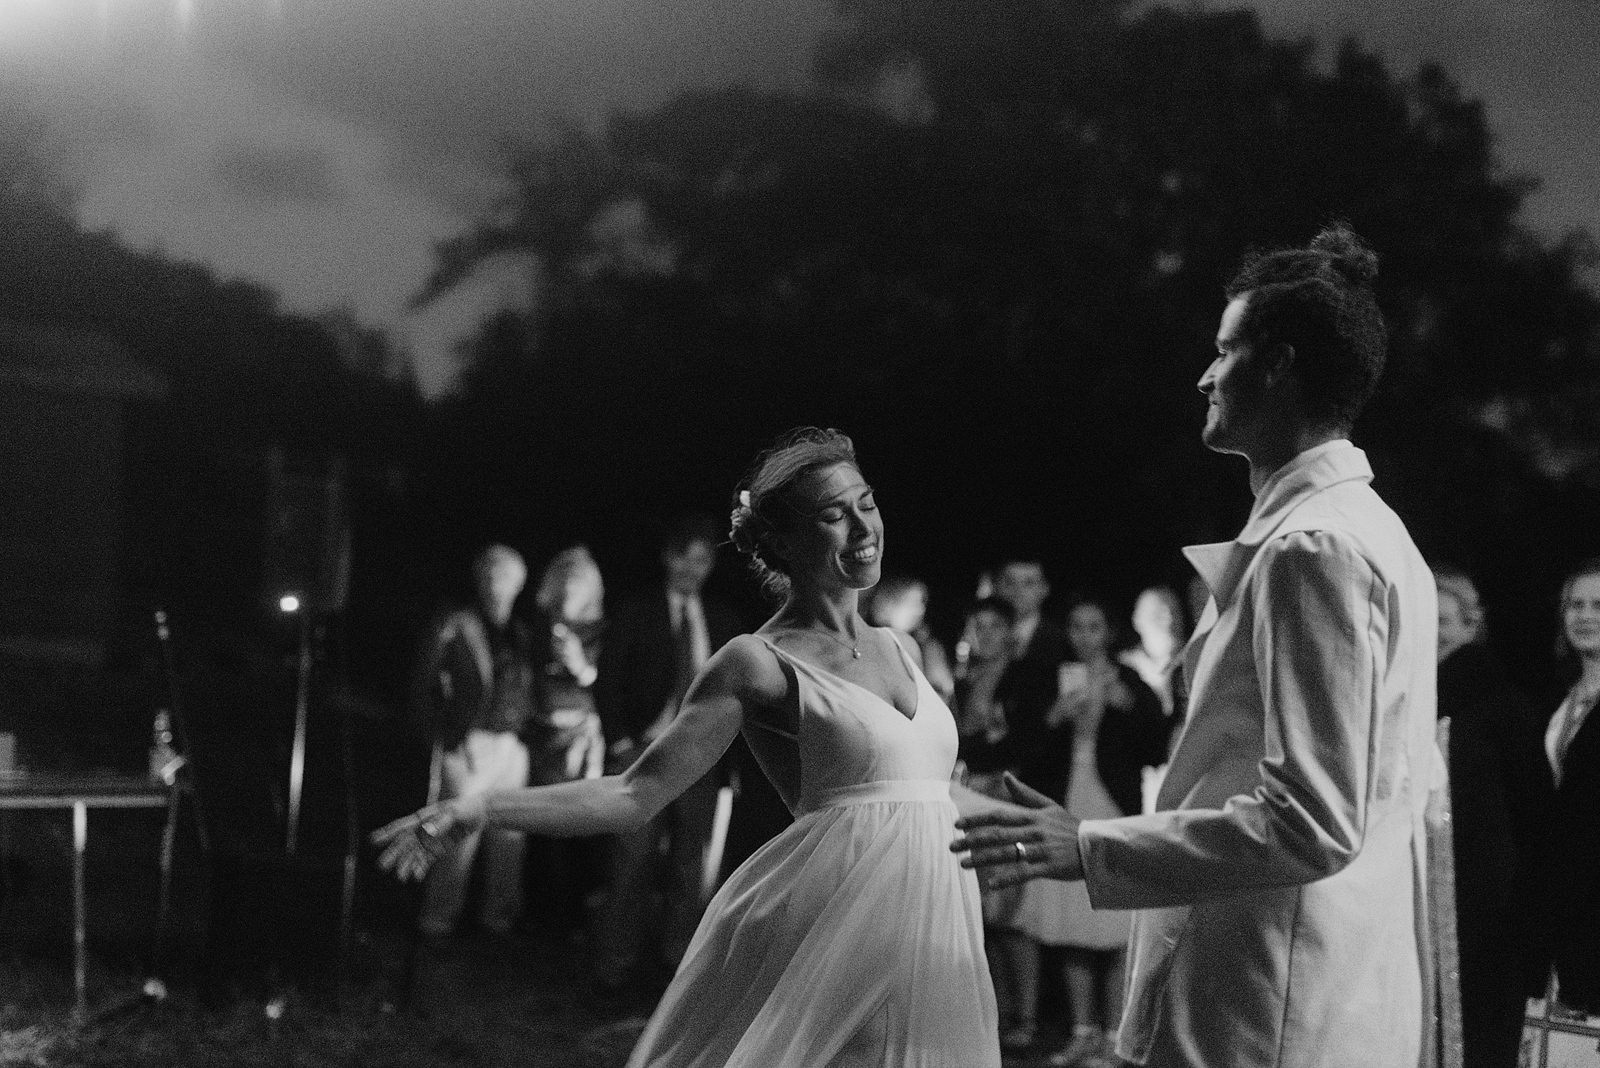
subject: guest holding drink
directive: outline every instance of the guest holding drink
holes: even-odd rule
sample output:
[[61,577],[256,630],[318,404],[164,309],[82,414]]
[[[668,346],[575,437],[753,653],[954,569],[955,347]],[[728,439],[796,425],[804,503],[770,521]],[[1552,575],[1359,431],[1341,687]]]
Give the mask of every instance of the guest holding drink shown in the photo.
[[[558,553],[546,566],[535,593],[535,659],[533,711],[521,732],[530,755],[529,785],[540,786],[602,775],[606,744],[593,694],[604,626],[604,585],[600,569],[585,545],[575,545]],[[543,890],[555,914],[547,919],[570,936],[585,927],[584,896],[598,887],[602,839],[529,837],[526,849],[530,915],[538,892]]]
[[576,545],[557,554],[546,567],[534,599],[539,612],[537,632],[547,637],[536,679],[536,709],[523,732],[530,749],[530,785],[544,785],[582,777],[593,778],[602,774],[605,745],[592,689],[597,679],[601,637],[604,629],[604,587],[600,570],[586,546]]

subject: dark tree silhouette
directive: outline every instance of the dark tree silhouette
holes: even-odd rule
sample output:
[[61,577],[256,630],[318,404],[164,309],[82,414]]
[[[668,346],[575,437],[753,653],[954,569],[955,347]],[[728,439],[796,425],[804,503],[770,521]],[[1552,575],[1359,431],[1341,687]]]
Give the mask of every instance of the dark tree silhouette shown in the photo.
[[[740,455],[784,423],[837,422],[863,437],[900,518],[900,562],[940,574],[1020,537],[1043,540],[1063,575],[1121,590],[1171,565],[1177,544],[1231,534],[1248,502],[1236,471],[1196,446],[1200,406],[1192,388],[1208,359],[1223,286],[1246,247],[1302,241],[1331,218],[1346,218],[1383,253],[1382,295],[1394,329],[1390,375],[1360,431],[1389,494],[1429,548],[1479,568],[1524,563],[1531,589],[1545,581],[1534,558],[1558,558],[1575,547],[1586,486],[1600,485],[1598,302],[1581,277],[1593,257],[1584,235],[1544,242],[1518,219],[1533,180],[1500,169],[1482,110],[1437,66],[1398,75],[1354,41],[1321,55],[1310,40],[1271,40],[1252,13],[1152,10],[1136,15],[1116,1],[845,0],[846,28],[819,49],[817,92],[775,97],[735,89],[687,94],[648,114],[615,118],[598,137],[571,131],[513,154],[513,194],[479,229],[446,247],[432,292],[450,286],[485,257],[521,251],[544,266],[539,312],[512,344],[503,323],[485,337],[452,411],[491,457],[482,477],[530,500],[587,501],[601,485],[608,505],[641,514],[725,492]],[[1566,530],[1541,553],[1526,533],[1534,523]]]

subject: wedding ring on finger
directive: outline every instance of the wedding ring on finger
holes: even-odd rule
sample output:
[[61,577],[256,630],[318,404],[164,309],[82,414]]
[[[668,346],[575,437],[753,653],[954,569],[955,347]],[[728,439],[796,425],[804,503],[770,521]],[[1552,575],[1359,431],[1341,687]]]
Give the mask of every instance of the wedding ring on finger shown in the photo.
[[1028,860],[1026,846],[1021,841],[1014,843],[1017,856],[1017,862],[1020,864],[1026,864]]

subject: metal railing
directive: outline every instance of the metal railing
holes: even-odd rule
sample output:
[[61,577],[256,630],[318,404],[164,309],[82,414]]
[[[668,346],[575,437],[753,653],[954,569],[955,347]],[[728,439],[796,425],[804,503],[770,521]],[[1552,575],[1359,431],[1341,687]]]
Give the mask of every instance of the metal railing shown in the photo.
[[1519,1062],[1520,1068],[1600,1068],[1600,1016],[1590,1016],[1560,1005],[1556,982],[1553,977],[1545,997],[1528,1003]]

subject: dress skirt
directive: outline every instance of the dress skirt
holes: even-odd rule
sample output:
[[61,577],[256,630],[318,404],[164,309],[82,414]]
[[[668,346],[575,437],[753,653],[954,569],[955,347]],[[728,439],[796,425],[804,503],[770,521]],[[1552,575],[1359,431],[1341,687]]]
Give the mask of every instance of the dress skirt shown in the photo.
[[[1131,912],[1093,909],[1085,884],[1081,881],[1065,882],[1057,880],[1035,879],[1023,884],[1022,892],[1006,925],[1023,932],[1040,944],[1106,951],[1125,948],[1131,932]],[[1096,767],[1094,740],[1091,735],[1086,744],[1075,745],[1065,806],[1068,812],[1081,820],[1116,818],[1124,815],[1106,790]]]
[[628,1062],[630,1068],[999,1068],[996,1010],[984,953],[978,882],[949,849],[957,814],[944,781],[896,780],[838,789],[744,862],[714,897],[677,973]]

